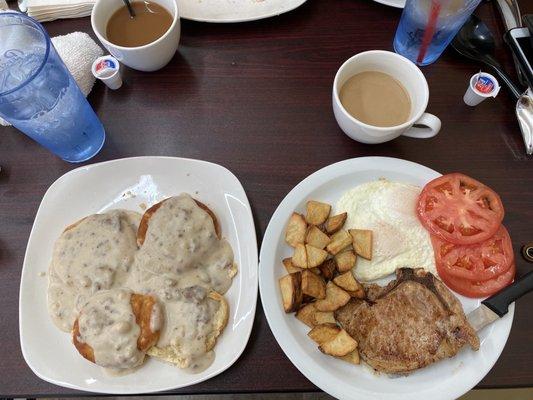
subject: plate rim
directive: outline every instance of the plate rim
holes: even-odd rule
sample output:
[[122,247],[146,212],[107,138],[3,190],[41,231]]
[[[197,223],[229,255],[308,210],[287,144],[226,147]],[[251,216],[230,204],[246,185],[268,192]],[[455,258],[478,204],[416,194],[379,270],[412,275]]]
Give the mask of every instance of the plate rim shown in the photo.
[[[310,182],[317,180],[316,185],[325,183],[328,181],[321,181],[322,175],[333,169],[349,165],[353,163],[363,163],[367,160],[371,162],[386,161],[398,162],[425,170],[441,176],[442,174],[430,168],[415,162],[393,157],[370,156],[366,157],[355,157],[336,162],[323,167],[307,176],[289,191],[275,210],[266,228],[260,248],[259,263],[259,290],[262,307],[270,329],[282,351],[296,368],[309,380],[325,392],[340,399],[373,399],[377,396],[383,396],[383,398],[390,398],[389,394],[363,389],[352,396],[346,396],[346,392],[342,388],[331,384],[322,375],[318,375],[314,372],[304,363],[299,361],[297,352],[290,350],[286,338],[276,325],[275,318],[270,309],[272,304],[264,297],[268,297],[266,283],[267,277],[264,271],[271,266],[263,265],[264,253],[270,251],[265,244],[273,229],[271,223],[275,216],[285,208],[284,204],[297,192],[308,186]],[[505,317],[511,320],[505,330],[505,340],[492,363],[490,363],[477,382],[470,384],[457,385],[446,393],[447,397],[439,397],[437,398],[455,399],[473,388],[487,375],[497,362],[507,343],[514,319],[515,303],[512,303]],[[428,395],[427,391],[416,394],[411,394],[406,397],[405,393],[396,394],[395,397],[401,398],[424,398]],[[278,244],[279,238],[274,243]],[[294,337],[291,333],[287,336]],[[329,180],[336,178],[331,176]]]
[[216,19],[210,18],[200,18],[188,16],[183,15],[179,9],[180,18],[187,20],[199,22],[210,23],[218,23],[222,24],[227,23],[239,23],[255,21],[275,17],[287,13],[296,9],[302,6],[308,0],[297,0],[294,6],[277,11],[258,15],[253,17],[233,18],[220,18]]
[[[259,279],[258,249],[256,228],[250,203],[242,184],[235,174],[227,168],[219,164],[208,161],[190,158],[166,156],[135,156],[109,160],[77,167],[61,175],[49,186],[42,198],[38,207],[27,242],[21,273],[18,304],[19,308],[19,342],[24,361],[35,375],[46,382],[59,386],[80,391],[84,393],[92,393],[125,395],[155,393],[159,393],[192,386],[210,379],[226,371],[240,358],[247,346],[253,329],[256,314]],[[229,362],[218,369],[190,383],[167,386],[156,390],[116,390],[112,388],[108,390],[100,389],[88,390],[72,383],[53,379],[43,374],[33,365],[31,357],[28,356],[23,338],[28,334],[23,334],[22,310],[21,306],[25,276],[30,272],[26,272],[26,262],[35,227],[35,221],[41,210],[46,196],[53,191],[54,186],[59,185],[61,181],[83,170],[85,171],[105,165],[127,161],[157,160],[171,160],[181,162],[189,162],[207,165],[211,168],[221,169],[235,180],[244,197],[248,211],[248,216],[253,228],[251,243],[255,252],[253,263],[256,269],[254,284],[254,289],[251,295],[252,310],[250,323],[245,335],[243,335],[242,347]]]
[[395,8],[402,9],[405,7],[405,0],[403,0],[403,5],[398,4],[398,1],[392,0],[373,0],[373,1],[381,4],[384,5]]

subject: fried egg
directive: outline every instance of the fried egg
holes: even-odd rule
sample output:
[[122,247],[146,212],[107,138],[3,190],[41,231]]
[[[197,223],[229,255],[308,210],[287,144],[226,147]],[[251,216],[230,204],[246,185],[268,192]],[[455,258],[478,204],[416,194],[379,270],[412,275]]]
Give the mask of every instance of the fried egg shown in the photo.
[[423,268],[427,271],[437,275],[433,250],[429,234],[420,223],[416,214],[416,202],[421,191],[419,187],[407,184],[382,179],[362,184],[346,192],[337,203],[335,213],[347,212],[348,216],[344,229],[367,229],[373,231],[373,251],[372,260],[368,260],[358,257],[354,272],[356,279],[363,281],[371,281],[391,274],[399,267]]

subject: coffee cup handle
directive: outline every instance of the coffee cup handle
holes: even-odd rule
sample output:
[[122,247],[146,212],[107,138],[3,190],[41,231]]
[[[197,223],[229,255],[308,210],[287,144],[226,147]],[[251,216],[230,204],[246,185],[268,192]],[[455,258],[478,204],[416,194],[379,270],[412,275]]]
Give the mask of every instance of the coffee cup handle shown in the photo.
[[437,117],[433,115],[428,113],[424,113],[414,124],[410,129],[403,133],[403,135],[408,137],[424,139],[429,138],[436,136],[439,132],[441,128],[441,120]]

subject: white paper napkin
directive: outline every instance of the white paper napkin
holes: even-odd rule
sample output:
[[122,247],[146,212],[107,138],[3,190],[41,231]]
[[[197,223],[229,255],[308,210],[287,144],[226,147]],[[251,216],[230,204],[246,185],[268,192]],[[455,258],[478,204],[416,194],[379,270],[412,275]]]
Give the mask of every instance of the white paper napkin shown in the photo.
[[42,22],[49,21],[57,19],[74,18],[84,17],[90,15],[94,4],[96,0],[23,0],[18,3],[21,9],[25,8],[28,15]]

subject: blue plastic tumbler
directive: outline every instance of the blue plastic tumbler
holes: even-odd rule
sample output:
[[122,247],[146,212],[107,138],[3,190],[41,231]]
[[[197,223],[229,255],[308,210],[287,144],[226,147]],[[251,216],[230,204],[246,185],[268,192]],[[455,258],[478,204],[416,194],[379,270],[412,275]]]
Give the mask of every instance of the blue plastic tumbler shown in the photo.
[[407,0],[399,23],[393,43],[395,52],[422,66],[430,64],[436,61],[478,5],[481,0]]
[[105,140],[104,128],[54,48],[48,35],[40,23],[20,13],[0,13],[0,116],[21,131],[66,161],[71,162],[81,162],[89,159],[99,152]]

